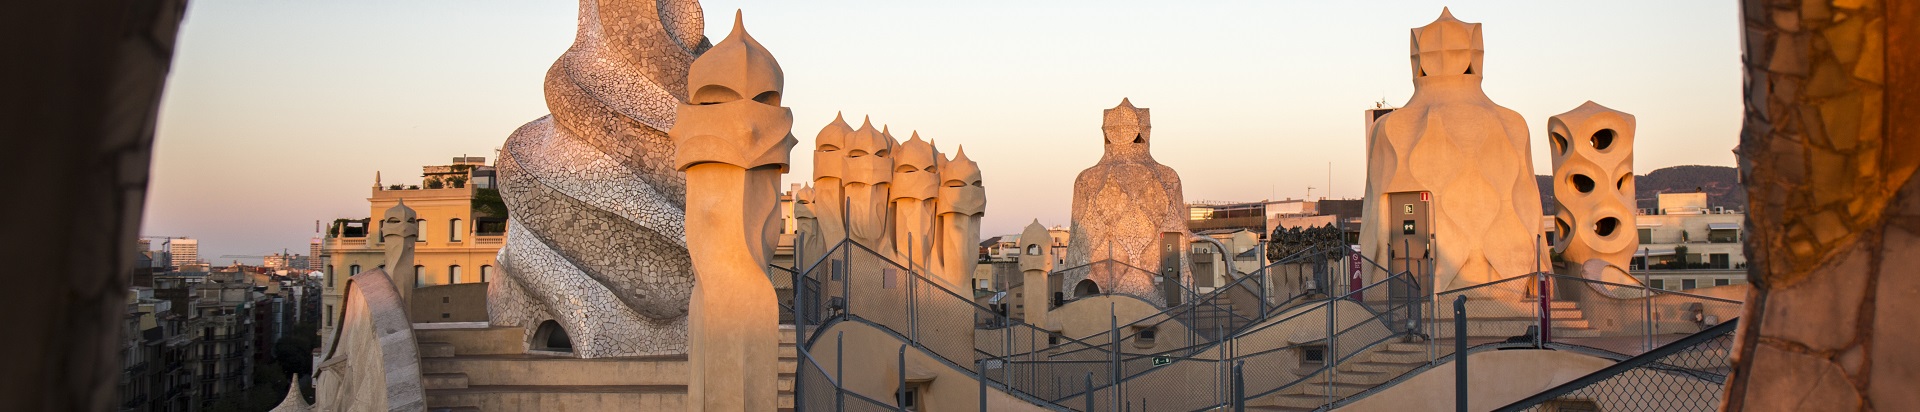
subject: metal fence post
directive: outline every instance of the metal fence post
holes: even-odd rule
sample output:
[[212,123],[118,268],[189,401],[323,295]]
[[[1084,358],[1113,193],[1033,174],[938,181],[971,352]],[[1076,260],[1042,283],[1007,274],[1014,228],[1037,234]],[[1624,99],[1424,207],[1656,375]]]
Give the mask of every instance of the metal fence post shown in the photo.
[[1233,365],[1231,374],[1232,382],[1232,403],[1234,412],[1245,412],[1245,392],[1243,376],[1243,371],[1244,361],[1237,361]]
[[1110,302],[1110,344],[1112,352],[1110,356],[1111,360],[1111,366],[1110,371],[1111,375],[1110,386],[1112,389],[1115,405],[1119,403],[1121,399],[1120,386],[1121,370],[1120,357],[1120,336],[1118,330],[1116,304]]
[[1466,412],[1468,408],[1467,387],[1468,383],[1466,307],[1466,296],[1460,294],[1453,303],[1455,331],[1455,361],[1456,411],[1461,412]]
[[907,305],[907,316],[910,341],[918,343],[918,329],[919,319],[917,315],[917,295],[915,291],[917,287],[917,282],[914,275],[913,236],[909,233],[906,240],[908,247],[907,260],[908,264],[902,274]]
[[[987,412],[987,380],[985,376],[985,367],[987,359],[980,359],[977,363],[978,370],[977,375],[979,382],[978,388],[979,392],[979,410],[983,412]],[[1003,363],[1003,369],[1007,366]]]
[[896,410],[906,412],[906,401],[908,394],[908,389],[906,386],[905,374],[907,370],[905,363],[905,352],[908,345],[902,344],[898,351],[898,385],[896,395]]
[[1326,370],[1327,378],[1324,384],[1325,390],[1325,401],[1322,405],[1330,405],[1334,402],[1337,362],[1339,355],[1336,342],[1338,330],[1336,313],[1337,303],[1345,297],[1334,295],[1330,293],[1326,305],[1327,318],[1326,351],[1322,360],[1323,366]]
[[[844,330],[837,333],[836,340],[835,375],[839,382],[845,382],[844,365]],[[836,385],[835,390],[835,399],[836,411],[844,411],[845,407],[844,396],[845,390]]]
[[1094,399],[1094,389],[1092,377],[1093,373],[1089,372],[1086,376],[1086,384],[1084,393],[1085,407],[1082,411],[1086,412],[1093,412],[1095,404]]
[[793,255],[795,261],[792,285],[794,290],[791,299],[794,316],[796,351],[801,354],[793,383],[794,403],[796,411],[804,410],[804,394],[803,379],[799,378],[799,372],[804,370],[807,358],[806,335],[805,285],[804,281],[805,277],[802,268],[804,261],[802,251],[806,234],[802,232],[796,232],[796,237]]

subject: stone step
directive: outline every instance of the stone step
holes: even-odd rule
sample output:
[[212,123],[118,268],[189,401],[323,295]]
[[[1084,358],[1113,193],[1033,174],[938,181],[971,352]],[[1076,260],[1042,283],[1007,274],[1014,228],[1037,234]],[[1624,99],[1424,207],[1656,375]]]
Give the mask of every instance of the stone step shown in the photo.
[[423,342],[418,344],[419,356],[423,358],[440,358],[453,357],[456,351],[454,345],[450,343],[438,342]]
[[1323,384],[1330,378],[1340,384],[1359,385],[1369,387],[1380,385],[1392,379],[1396,374],[1385,372],[1371,372],[1347,370],[1343,367],[1332,376],[1322,373],[1311,376],[1303,383],[1316,385]]
[[1380,346],[1381,350],[1399,352],[1418,352],[1424,354],[1427,350],[1427,345],[1420,343],[1412,343],[1390,342]]
[[1556,310],[1578,310],[1578,302],[1571,301],[1555,300],[1549,303],[1551,309]]
[[794,387],[795,375],[790,373],[781,373],[778,379],[778,390],[783,394],[791,394]]
[[1299,394],[1277,394],[1265,398],[1265,402],[1260,406],[1264,408],[1276,408],[1264,410],[1314,410],[1325,404],[1327,400],[1326,396]]
[[527,386],[542,385],[585,386],[635,386],[686,385],[689,372],[685,355],[674,355],[585,359],[522,354],[518,355],[498,355],[458,356],[447,358],[423,358],[420,371],[425,374],[457,373],[466,375],[471,386]]
[[1426,351],[1404,351],[1376,350],[1364,355],[1367,362],[1390,364],[1423,364],[1427,362],[1428,355]]
[[651,411],[674,411],[686,409],[686,387],[682,385],[479,385],[458,389],[426,389],[426,403],[429,409],[475,408],[466,410],[503,411],[545,411],[560,410],[599,411],[628,410]]
[[[1365,361],[1361,362],[1349,362],[1341,366],[1343,372],[1385,373],[1390,374],[1402,374],[1424,363],[1419,364],[1415,364],[1391,362],[1380,362]],[[1421,357],[1424,361],[1424,352]]]
[[1333,393],[1335,398],[1342,398],[1358,394],[1372,388],[1374,385],[1362,385],[1339,383],[1334,383],[1331,387],[1323,383],[1314,385],[1296,385],[1294,390],[1304,390],[1304,394],[1316,396],[1324,396],[1330,392]]
[[430,373],[422,375],[422,380],[423,388],[428,390],[441,389],[463,389],[469,387],[469,380],[465,374],[457,373]]

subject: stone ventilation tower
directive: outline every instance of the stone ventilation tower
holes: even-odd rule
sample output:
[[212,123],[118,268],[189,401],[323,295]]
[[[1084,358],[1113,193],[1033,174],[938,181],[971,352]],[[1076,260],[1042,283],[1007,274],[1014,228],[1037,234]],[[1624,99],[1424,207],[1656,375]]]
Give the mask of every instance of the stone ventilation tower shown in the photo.
[[1548,125],[1550,152],[1553,163],[1553,185],[1557,211],[1554,219],[1556,240],[1553,249],[1565,262],[1582,268],[1579,272],[1590,279],[1629,284],[1635,283],[1626,270],[1638,242],[1634,222],[1635,190],[1632,164],[1636,117],[1589,101],[1570,111],[1550,117]]
[[544,91],[551,114],[527,123],[508,137],[497,163],[501,197],[509,210],[508,234],[497,258],[504,273],[500,280],[488,282],[488,322],[497,327],[524,327],[527,341],[537,347],[566,342],[576,357],[591,358],[684,353],[686,321],[693,283],[693,268],[686,249],[685,176],[675,167],[676,148],[667,133],[676,123],[676,105],[687,100],[687,73],[694,59],[709,48],[700,5],[694,0],[623,1],[581,0],[576,40],[547,73]]
[[1431,256],[1436,290],[1464,287],[1534,272],[1542,250],[1536,244],[1542,212],[1532,165],[1526,123],[1518,113],[1494,103],[1482,90],[1484,49],[1480,24],[1461,22],[1445,10],[1433,23],[1411,30],[1411,71],[1416,92],[1403,107],[1376,120],[1368,134],[1368,179],[1361,237],[1362,254],[1401,271],[1405,261],[1388,257]]
[[1096,293],[1120,293],[1134,295],[1158,304],[1169,304],[1166,293],[1156,289],[1155,276],[1166,276],[1169,282],[1187,283],[1191,272],[1186,261],[1187,239],[1191,237],[1186,228],[1187,216],[1179,177],[1173,169],[1154,160],[1149,150],[1152,140],[1149,109],[1136,107],[1124,98],[1119,105],[1103,112],[1103,156],[1097,164],[1081,172],[1075,180],[1070,241],[1065,266],[1069,268],[1096,263],[1086,270],[1074,270],[1062,275],[1062,288],[1073,288],[1075,297]]

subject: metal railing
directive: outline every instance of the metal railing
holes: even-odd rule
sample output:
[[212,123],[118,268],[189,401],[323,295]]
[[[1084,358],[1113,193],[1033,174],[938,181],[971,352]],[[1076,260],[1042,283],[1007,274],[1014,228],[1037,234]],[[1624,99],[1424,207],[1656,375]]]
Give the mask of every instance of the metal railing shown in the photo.
[[[875,327],[955,369],[968,371],[982,383],[1045,407],[1092,410],[1206,410],[1249,402],[1308,404],[1310,408],[1334,408],[1371,393],[1378,384],[1397,381],[1452,359],[1455,315],[1435,305],[1465,296],[1466,339],[1475,347],[1584,346],[1625,354],[1644,353],[1738,315],[1738,301],[1541,273],[1523,275],[1450,291],[1433,292],[1432,261],[1405,257],[1389,266],[1361,258],[1363,268],[1392,274],[1352,291],[1333,277],[1336,262],[1326,253],[1301,253],[1245,274],[1229,269],[1234,281],[1204,294],[1187,291],[1186,302],[1124,325],[1112,318],[1106,332],[1074,339],[1028,324],[975,301],[970,291],[929,278],[911,256],[903,264],[855,242],[842,241],[818,257],[796,256],[796,267],[770,271],[777,287],[792,291],[781,299],[784,317],[793,321],[801,340],[796,405],[804,410],[895,409],[895,402],[853,393],[839,383],[841,369],[826,369],[809,354],[810,348],[834,322],[857,321]],[[1314,269],[1318,290],[1274,290],[1271,273],[1304,277],[1302,267]],[[1145,340],[1179,340],[1178,336],[1159,334],[1172,325],[1184,326],[1186,340],[1173,347],[1139,344]],[[1256,310],[1248,311],[1244,295],[1258,295]],[[1392,368],[1380,369],[1380,356],[1398,360]]]
[[1709,411],[1718,410],[1726,378],[1731,368],[1730,358],[1737,321],[1729,320],[1595,372],[1497,409],[1502,412],[1545,410],[1563,410],[1586,407],[1578,410],[1635,411]]

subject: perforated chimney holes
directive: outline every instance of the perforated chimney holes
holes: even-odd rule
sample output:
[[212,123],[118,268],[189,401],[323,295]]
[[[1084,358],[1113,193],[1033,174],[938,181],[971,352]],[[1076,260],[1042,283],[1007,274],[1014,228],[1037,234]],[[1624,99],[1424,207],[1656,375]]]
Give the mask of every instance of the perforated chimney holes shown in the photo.
[[1584,193],[1589,193],[1594,190],[1596,183],[1592,178],[1582,174],[1574,174],[1570,176],[1570,181],[1579,192]]
[[1601,129],[1593,134],[1590,139],[1590,143],[1595,150],[1607,150],[1613,143],[1615,136],[1615,132],[1610,129]]
[[1550,135],[1552,147],[1555,153],[1559,155],[1564,155],[1567,153],[1568,145],[1567,139],[1558,132],[1550,132]]
[[1616,189],[1624,191],[1624,187],[1625,183],[1629,181],[1633,176],[1633,175],[1629,173],[1620,177],[1616,182]]
[[1603,218],[1596,222],[1594,230],[1596,234],[1603,237],[1612,235],[1615,231],[1619,223],[1618,219],[1611,217]]

